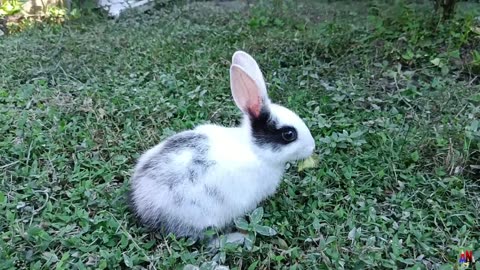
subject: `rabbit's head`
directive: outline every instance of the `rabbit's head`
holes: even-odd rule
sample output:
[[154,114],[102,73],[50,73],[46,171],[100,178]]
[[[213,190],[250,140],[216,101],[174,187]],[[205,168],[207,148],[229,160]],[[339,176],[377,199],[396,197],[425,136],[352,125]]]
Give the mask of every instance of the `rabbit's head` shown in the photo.
[[242,126],[250,131],[251,141],[258,154],[261,158],[272,162],[281,163],[306,158],[312,154],[315,148],[315,142],[308,128],[299,116],[287,108],[271,102],[268,96],[265,82],[261,71],[255,60],[249,55],[242,51],[237,51],[232,58],[232,64],[230,70],[230,79],[232,94],[236,104],[244,114],[244,121]]

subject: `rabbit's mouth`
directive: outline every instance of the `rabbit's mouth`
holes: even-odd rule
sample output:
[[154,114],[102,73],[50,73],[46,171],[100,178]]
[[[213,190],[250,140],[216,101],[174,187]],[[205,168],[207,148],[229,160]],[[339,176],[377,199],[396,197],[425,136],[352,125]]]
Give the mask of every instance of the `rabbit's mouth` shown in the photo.
[[314,145],[312,146],[308,146],[302,149],[300,153],[297,155],[296,160],[306,160],[312,158],[312,156],[314,152],[315,147]]

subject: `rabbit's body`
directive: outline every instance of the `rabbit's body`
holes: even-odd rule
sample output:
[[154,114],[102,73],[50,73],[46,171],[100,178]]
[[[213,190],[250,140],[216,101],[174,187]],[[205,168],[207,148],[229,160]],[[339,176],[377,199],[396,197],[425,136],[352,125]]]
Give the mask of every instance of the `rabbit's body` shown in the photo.
[[[273,169],[271,165],[260,159],[249,147],[244,147],[249,144],[240,139],[244,130],[237,128],[226,128],[212,125],[200,126],[193,131],[186,131],[173,136],[163,143],[148,151],[138,164],[134,178],[142,178],[141,182],[133,181],[139,199],[137,213],[144,222],[151,227],[158,228],[164,226],[166,231],[172,232],[177,236],[197,235],[204,229],[210,227],[223,227],[229,223],[235,218],[253,209],[257,203],[273,193],[281,179],[284,167],[281,163]],[[184,145],[174,151],[169,151],[179,140]],[[169,164],[165,166],[166,159]],[[172,167],[178,169],[172,171]]]
[[[210,227],[222,228],[238,217],[255,208],[259,202],[274,193],[280,182],[287,161],[306,157],[310,155],[314,148],[314,142],[307,127],[297,115],[282,106],[270,103],[261,84],[252,85],[250,76],[263,83],[263,78],[259,70],[254,70],[247,73],[239,69],[240,73],[232,68],[232,89],[236,103],[245,113],[242,125],[233,129],[214,125],[202,125],[192,130],[179,133],[171,137],[144,153],[138,161],[133,177],[130,197],[133,210],[142,222],[153,229],[160,229],[167,233],[174,233],[177,237],[186,236],[200,236],[201,232]],[[243,61],[255,61],[243,53],[238,53]],[[240,85],[233,85],[236,77],[240,80]],[[250,93],[245,92],[253,87],[256,92]],[[246,69],[253,67],[246,65]],[[248,76],[245,81],[244,75]]]

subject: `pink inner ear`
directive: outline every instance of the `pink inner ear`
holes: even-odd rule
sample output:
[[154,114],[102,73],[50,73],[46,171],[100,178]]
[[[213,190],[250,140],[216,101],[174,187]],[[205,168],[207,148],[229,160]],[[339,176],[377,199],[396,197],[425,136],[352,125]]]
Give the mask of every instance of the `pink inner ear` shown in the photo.
[[263,103],[259,93],[259,87],[251,77],[244,71],[240,68],[236,66],[232,66],[232,93],[235,101],[240,109],[244,112],[256,117],[260,115],[261,108]]
[[256,98],[256,101],[252,103],[249,107],[249,113],[255,117],[255,118],[259,117],[262,105],[262,102],[260,97],[258,95]]

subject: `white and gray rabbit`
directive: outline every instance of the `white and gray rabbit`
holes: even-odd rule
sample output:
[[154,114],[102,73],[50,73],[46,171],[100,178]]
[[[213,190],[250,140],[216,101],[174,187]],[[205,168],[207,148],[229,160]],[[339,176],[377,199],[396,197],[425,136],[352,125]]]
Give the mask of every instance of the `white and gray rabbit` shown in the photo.
[[151,229],[158,230],[166,234],[172,233],[179,237],[199,237],[206,228],[216,228],[221,229],[230,224],[236,218],[254,209],[257,204],[274,193],[280,182],[287,162],[306,158],[313,153],[315,146],[314,139],[304,122],[293,112],[279,105],[271,103],[268,97],[265,83],[260,69],[253,57],[242,51],[236,51],[233,56],[230,71],[230,82],[233,99],[244,115],[241,126],[231,128],[214,125],[201,125],[192,130],[181,132],[168,138],[143,154],[139,159],[133,174],[129,196],[131,207],[142,223]]

